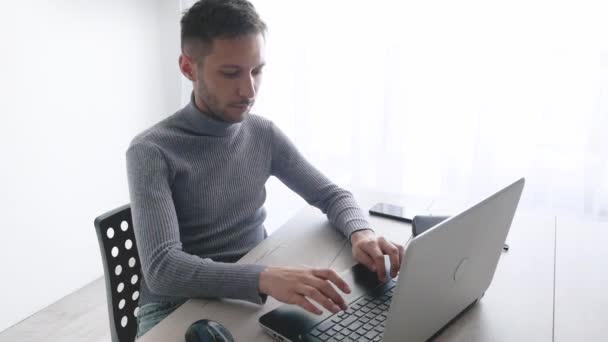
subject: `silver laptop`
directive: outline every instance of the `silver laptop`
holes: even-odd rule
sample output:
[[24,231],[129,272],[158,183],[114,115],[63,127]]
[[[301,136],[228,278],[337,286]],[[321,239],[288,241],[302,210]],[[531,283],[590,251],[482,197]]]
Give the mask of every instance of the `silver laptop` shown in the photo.
[[328,312],[320,316],[313,315],[296,306],[284,305],[260,317],[259,322],[264,329],[278,341],[384,341],[388,342],[425,341],[435,336],[461,313],[481,299],[491,282],[525,183],[522,178],[481,202],[414,237],[407,244],[398,279],[380,283],[375,274],[358,264],[342,275],[354,291],[348,296],[350,309],[334,314]]

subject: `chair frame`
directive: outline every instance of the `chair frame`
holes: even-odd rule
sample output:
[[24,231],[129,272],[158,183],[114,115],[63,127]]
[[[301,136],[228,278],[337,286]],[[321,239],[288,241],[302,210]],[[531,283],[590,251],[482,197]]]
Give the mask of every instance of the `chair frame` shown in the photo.
[[[133,227],[130,204],[127,204],[110,211],[96,218],[94,222],[100,248],[104,271],[111,336],[113,342],[134,342],[137,332],[137,324],[136,313],[138,309],[138,303],[140,284],[142,280],[141,267]],[[132,239],[132,247],[128,250],[125,244],[127,239]],[[110,227],[115,231],[111,239],[107,236],[107,232]],[[119,251],[117,256],[112,256],[112,250],[116,246]],[[128,228],[124,230],[120,228],[123,221],[128,223]],[[119,264],[123,269],[117,276],[115,271]],[[131,267],[127,262],[134,257],[135,265]],[[122,298],[126,301],[122,309],[118,306]],[[121,320],[127,317],[126,327],[121,326]],[[123,286],[119,295],[117,288],[121,282]],[[138,278],[133,285],[132,280],[136,274]],[[133,297],[136,291],[138,297]]]

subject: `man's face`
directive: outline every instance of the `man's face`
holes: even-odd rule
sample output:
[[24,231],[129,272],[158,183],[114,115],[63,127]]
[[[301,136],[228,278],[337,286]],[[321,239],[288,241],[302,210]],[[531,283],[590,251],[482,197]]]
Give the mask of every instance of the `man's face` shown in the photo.
[[264,39],[262,34],[251,34],[229,39],[215,39],[210,50],[203,56],[180,56],[180,67],[185,76],[193,81],[193,88],[196,104],[199,109],[217,119],[227,122],[234,123],[243,121],[254,102],[260,85],[264,63]]

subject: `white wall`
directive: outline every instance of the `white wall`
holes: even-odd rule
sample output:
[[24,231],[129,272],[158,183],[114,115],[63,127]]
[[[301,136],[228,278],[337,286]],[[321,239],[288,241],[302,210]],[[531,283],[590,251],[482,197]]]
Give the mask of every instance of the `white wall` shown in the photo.
[[102,267],[93,221],[98,214],[128,202],[124,152],[135,134],[178,108],[180,99],[179,76],[177,67],[179,23],[179,5],[176,1],[150,0],[43,1],[0,1],[0,206],[1,214],[0,249],[0,331],[21,320],[102,275]]

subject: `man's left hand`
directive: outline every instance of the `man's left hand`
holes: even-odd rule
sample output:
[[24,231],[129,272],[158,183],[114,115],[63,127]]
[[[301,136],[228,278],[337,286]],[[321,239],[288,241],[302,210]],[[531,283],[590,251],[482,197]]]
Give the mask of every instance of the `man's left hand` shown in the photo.
[[362,230],[356,232],[351,235],[352,251],[354,258],[359,262],[371,270],[376,272],[380,281],[385,282],[386,278],[384,260],[384,255],[388,255],[391,263],[390,274],[392,278],[396,277],[399,271],[403,256],[404,249],[403,246],[387,241],[383,236],[376,236],[372,230]]

